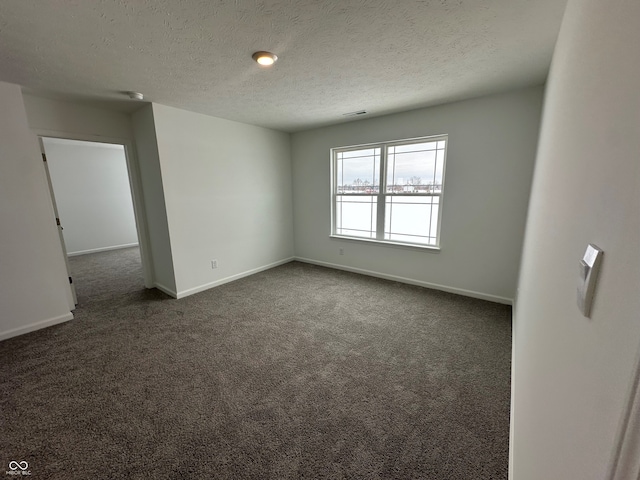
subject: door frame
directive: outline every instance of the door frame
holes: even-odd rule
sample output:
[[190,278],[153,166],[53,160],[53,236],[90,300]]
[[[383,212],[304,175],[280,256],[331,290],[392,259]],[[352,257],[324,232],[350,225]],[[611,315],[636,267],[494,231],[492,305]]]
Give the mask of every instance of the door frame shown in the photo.
[[69,305],[72,312],[76,307],[77,303],[77,298],[75,286],[73,282],[72,277],[66,244],[63,233],[63,227],[60,221],[60,217],[58,208],[47,159],[43,139],[43,137],[38,137],[39,146],[42,156],[46,178],[49,189],[57,226],[60,244],[62,248],[67,273],[69,280],[70,288],[69,292],[71,296],[69,300]]
[[636,479],[640,478],[640,355],[637,355],[636,361],[630,389],[621,421],[618,431],[618,435],[607,478],[609,480],[623,480]]
[[[131,194],[142,265],[144,286],[149,289],[154,287],[150,242],[146,217],[139,165],[133,140],[131,139],[88,134],[64,132],[41,129],[31,129],[37,137],[38,143],[44,137],[81,141],[115,144],[124,147]],[[60,248],[63,255],[67,255],[61,243]]]

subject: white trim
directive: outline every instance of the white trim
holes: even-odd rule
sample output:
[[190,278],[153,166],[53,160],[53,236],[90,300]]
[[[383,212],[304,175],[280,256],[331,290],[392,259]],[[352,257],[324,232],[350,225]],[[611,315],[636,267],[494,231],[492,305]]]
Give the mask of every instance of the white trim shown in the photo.
[[74,319],[74,315],[70,312],[65,314],[17,328],[3,332],[0,332],[0,341],[17,336],[58,324]]
[[517,298],[518,298],[518,289],[512,303],[512,342],[511,351],[510,394],[510,414],[508,454],[508,480],[513,480],[514,439],[515,437],[515,425],[514,421],[515,415],[515,370],[516,348],[516,328],[517,328],[515,319]]
[[334,239],[362,242],[390,247],[396,247],[412,249],[417,249],[425,251],[430,251],[434,253],[441,251],[441,247],[433,245],[418,244],[397,242],[395,241],[373,239],[361,237],[356,237],[333,234],[329,237]]
[[444,133],[440,134],[436,134],[427,136],[413,137],[406,139],[400,139],[388,140],[380,142],[376,142],[353,145],[348,145],[335,147],[330,150],[341,150],[345,151],[350,150],[356,150],[360,149],[364,147],[371,147],[378,146],[384,144],[392,146],[415,143],[420,143],[426,141],[424,140],[431,141],[439,137],[448,137],[448,133]]
[[640,479],[640,363],[637,363],[632,381],[632,385],[628,403],[625,410],[621,423],[621,427],[613,457],[609,474],[607,478],[611,480],[623,480]]
[[102,148],[118,150],[122,150],[123,145],[112,143],[78,140],[72,140],[64,138],[52,137],[48,137],[49,143],[53,144],[62,145],[69,145],[72,143],[76,145],[83,146],[89,146],[95,148]]
[[174,298],[178,298],[177,293],[173,290],[157,282],[154,282],[153,286],[159,290]]
[[295,257],[296,261],[352,272],[375,277],[423,287],[443,291],[460,295],[489,301],[507,305],[513,305],[512,299],[479,292],[436,284],[399,276],[342,265],[300,257]]
[[243,272],[212,282],[203,285],[178,292],[176,298],[180,299],[206,290],[227,283],[270,269],[290,262],[297,259],[294,257],[290,257],[285,259],[266,265]]
[[74,140],[90,142],[107,143],[122,145],[133,140],[132,138],[126,137],[114,137],[97,134],[81,133],[77,132],[53,130],[37,128],[30,129],[38,136],[48,137],[65,140]]
[[71,311],[75,310],[77,302],[77,296],[75,286],[71,280],[71,273],[68,256],[66,254],[66,246],[63,233],[63,228],[58,220],[59,216],[49,169],[46,159],[45,146],[42,137],[36,137],[43,161],[42,165],[44,174],[46,178],[47,185],[50,201],[50,205],[56,221],[58,243],[60,247],[60,250],[65,267],[65,279],[63,276],[63,281],[66,287],[66,294],[69,310]]
[[127,248],[139,246],[139,243],[131,243],[129,244],[125,244],[107,247],[103,247],[94,249],[85,250],[73,252],[69,252],[66,254],[70,257],[102,252]]

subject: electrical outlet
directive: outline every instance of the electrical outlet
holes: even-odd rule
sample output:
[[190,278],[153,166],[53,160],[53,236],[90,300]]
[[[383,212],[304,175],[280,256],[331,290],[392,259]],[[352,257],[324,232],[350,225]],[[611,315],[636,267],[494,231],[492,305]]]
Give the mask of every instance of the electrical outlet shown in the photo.
[[218,267],[218,261],[216,260],[212,260],[211,263],[211,268],[213,269],[217,269]]
[[344,255],[344,248],[340,248],[339,251],[339,255]]

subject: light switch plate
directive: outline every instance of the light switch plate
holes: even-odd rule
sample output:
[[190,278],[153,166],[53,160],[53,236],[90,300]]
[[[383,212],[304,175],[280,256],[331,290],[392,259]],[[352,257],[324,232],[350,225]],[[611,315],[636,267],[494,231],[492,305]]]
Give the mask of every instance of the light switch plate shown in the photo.
[[583,257],[579,263],[579,272],[577,294],[577,304],[582,314],[586,317],[590,317],[591,308],[593,301],[597,279],[601,263],[604,253],[600,248],[593,244],[589,244]]

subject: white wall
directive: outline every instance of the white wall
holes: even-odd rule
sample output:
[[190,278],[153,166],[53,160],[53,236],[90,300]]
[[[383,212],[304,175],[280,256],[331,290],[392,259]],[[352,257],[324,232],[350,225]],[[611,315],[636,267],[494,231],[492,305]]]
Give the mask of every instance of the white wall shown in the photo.
[[132,139],[133,134],[130,115],[124,113],[106,110],[63,101],[48,99],[31,95],[24,94],[24,102],[30,127],[34,130],[41,130],[68,133],[74,136],[80,134]]
[[153,286],[155,273],[150,251],[148,230],[146,222],[146,210],[141,185],[142,181],[136,154],[136,148],[133,142],[134,138],[131,115],[125,113],[103,109],[65,101],[53,100],[31,95],[23,95],[29,124],[34,133],[46,136],[72,139],[124,144],[129,164],[129,172],[134,188],[133,198],[136,215],[145,284],[149,288]]
[[[307,131],[292,135],[295,250],[297,257],[404,278],[415,283],[437,285],[449,290],[508,303],[514,297],[537,140],[543,91],[541,86],[514,92]],[[449,134],[446,179],[443,205],[440,252],[394,247],[330,238],[330,148],[335,147],[431,135]],[[344,248],[344,255],[339,257],[339,248]]]
[[[511,479],[519,480],[605,479],[632,379],[640,341],[640,127],[640,2],[621,0],[570,0],[560,33],[549,78],[523,256],[515,318],[512,447]],[[578,263],[588,243],[595,243],[605,252],[590,320],[581,316],[576,305]]]
[[[153,112],[175,272],[177,295],[183,296],[208,288],[240,275],[291,259],[293,254],[291,171],[289,134],[194,113],[153,103]],[[218,269],[212,269],[210,262],[214,259],[218,261]]]
[[30,131],[19,86],[0,82],[0,225],[0,334],[0,340],[73,318],[70,312],[67,297],[69,289],[64,259],[61,251],[42,160],[35,138]]
[[64,228],[63,232],[68,254],[72,255],[113,249],[119,247],[137,245],[138,241],[124,146],[120,145],[49,138],[45,137],[43,141],[60,220]]
[[163,183],[163,175],[160,164],[152,106],[150,104],[135,112],[132,116],[132,125],[135,138],[140,175],[146,213],[146,222],[149,234],[150,260],[153,265],[153,285],[171,295],[176,296],[176,288],[173,256],[166,211],[166,204]]

